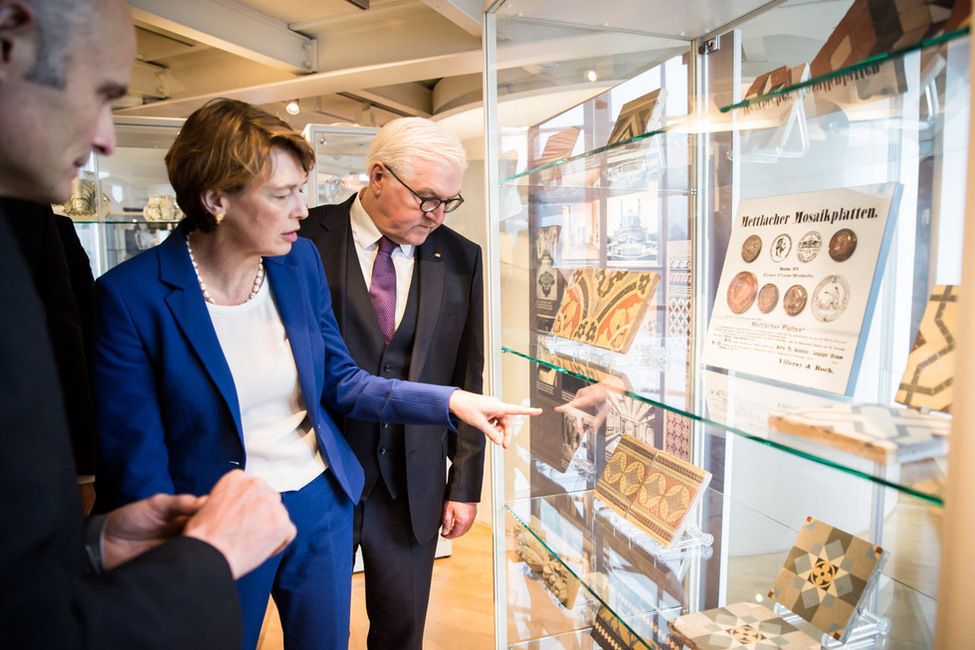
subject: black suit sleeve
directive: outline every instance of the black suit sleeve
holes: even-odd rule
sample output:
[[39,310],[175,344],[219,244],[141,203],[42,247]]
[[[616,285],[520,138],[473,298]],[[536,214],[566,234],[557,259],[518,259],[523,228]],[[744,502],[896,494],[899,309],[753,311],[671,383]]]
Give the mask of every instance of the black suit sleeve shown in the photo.
[[94,281],[89,261],[70,219],[54,215],[50,206],[20,201],[5,200],[3,210],[30,270],[34,284],[44,308],[45,318],[62,388],[77,475],[95,475],[96,451],[96,437],[94,410],[91,391],[89,362],[92,340]]
[[[484,303],[481,248],[471,245],[474,250],[469,262],[473,271],[470,275],[470,307],[458,349],[451,384],[472,392],[481,393],[483,388],[484,342],[484,327],[483,323]],[[463,422],[459,427],[457,436],[448,436],[448,456],[452,462],[449,474],[446,495],[447,500],[469,503],[479,503],[482,485],[485,448],[485,436],[481,431]]]
[[28,271],[5,218],[0,218],[0,327],[0,439],[0,627],[4,632],[4,646],[13,648],[184,649],[240,648],[241,615],[231,571],[221,553],[199,540],[181,539],[170,542],[102,576],[87,574],[83,550],[83,526],[58,378],[42,309]]

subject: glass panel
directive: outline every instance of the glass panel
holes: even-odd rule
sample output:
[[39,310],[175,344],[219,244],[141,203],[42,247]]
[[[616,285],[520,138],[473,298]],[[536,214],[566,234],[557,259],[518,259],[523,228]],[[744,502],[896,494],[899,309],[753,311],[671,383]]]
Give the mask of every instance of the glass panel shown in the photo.
[[[878,488],[876,483],[799,456],[784,455],[768,445],[745,438],[727,438],[723,431],[619,395],[605,405],[587,407],[588,419],[578,412],[562,413],[548,409],[540,416],[518,422],[511,446],[503,453],[509,587],[523,596],[509,595],[509,642],[562,634],[593,624],[594,614],[603,604],[645,639],[653,627],[641,630],[631,618],[662,614],[664,624],[678,615],[746,601],[772,605],[767,596],[808,515],[884,547],[889,557],[867,609],[892,625],[887,637],[891,647],[930,646],[932,639],[938,566],[937,552],[942,509],[897,492]],[[670,545],[665,545],[628,515],[625,519],[594,492],[623,434],[634,437],[674,457],[689,458],[688,438],[697,438],[701,452],[695,465],[713,474],[700,501],[692,500],[682,519],[683,533]],[[507,354],[504,399],[521,402],[537,380],[540,366]],[[802,623],[801,627],[818,639],[818,633]],[[538,592],[530,598],[523,590]]]
[[314,147],[316,154],[316,166],[309,179],[308,188],[309,207],[343,202],[367,183],[368,178],[364,170],[364,164],[367,151],[378,129],[359,127],[339,127],[310,124],[306,126],[303,135]]

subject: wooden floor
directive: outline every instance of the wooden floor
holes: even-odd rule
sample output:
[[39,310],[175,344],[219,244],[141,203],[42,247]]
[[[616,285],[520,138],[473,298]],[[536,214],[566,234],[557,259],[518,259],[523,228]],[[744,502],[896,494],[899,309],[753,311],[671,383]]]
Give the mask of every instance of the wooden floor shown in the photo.
[[[493,575],[491,556],[491,529],[476,523],[465,536],[452,542],[452,556],[435,560],[432,593],[424,639],[424,650],[455,650],[461,646],[465,650],[490,650],[494,648]],[[364,607],[363,575],[357,574],[353,578],[350,650],[365,650],[368,625]],[[258,650],[279,650],[283,648],[281,628],[277,613],[272,602],[266,615]]]

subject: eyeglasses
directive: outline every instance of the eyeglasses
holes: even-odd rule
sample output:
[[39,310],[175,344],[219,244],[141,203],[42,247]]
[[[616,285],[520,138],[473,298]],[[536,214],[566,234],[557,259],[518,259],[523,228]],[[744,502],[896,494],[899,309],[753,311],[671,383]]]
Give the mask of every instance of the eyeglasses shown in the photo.
[[424,197],[419,194],[398,177],[392,169],[388,166],[384,165],[385,167],[395,179],[413,194],[420,201],[419,208],[423,213],[430,213],[436,210],[441,204],[444,205],[444,212],[449,213],[460,207],[464,203],[464,199],[459,193],[457,196],[447,199],[442,199],[435,197]]

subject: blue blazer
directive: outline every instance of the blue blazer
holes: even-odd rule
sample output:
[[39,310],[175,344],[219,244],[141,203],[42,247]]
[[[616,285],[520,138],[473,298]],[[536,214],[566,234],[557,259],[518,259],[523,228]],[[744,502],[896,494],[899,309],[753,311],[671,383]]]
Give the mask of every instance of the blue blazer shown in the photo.
[[[226,471],[247,466],[236,388],[212,323],[184,242],[189,226],[183,221],[163,243],[112,269],[96,282],[96,316],[93,382],[103,469],[99,478],[100,492],[112,507],[163,492],[205,494]],[[363,486],[363,472],[354,454],[323,405],[351,418],[414,424],[440,424],[456,432],[449,413],[449,395],[455,388],[382,379],[358,368],[350,356],[332,312],[331,297],[318,252],[312,242],[299,238],[288,255],[264,259],[268,282],[290,343],[309,419],[328,466],[352,502],[357,502]]]

